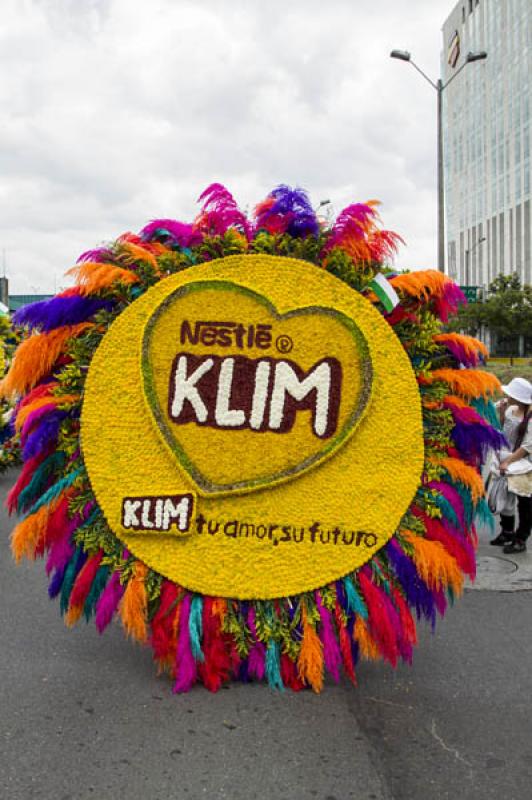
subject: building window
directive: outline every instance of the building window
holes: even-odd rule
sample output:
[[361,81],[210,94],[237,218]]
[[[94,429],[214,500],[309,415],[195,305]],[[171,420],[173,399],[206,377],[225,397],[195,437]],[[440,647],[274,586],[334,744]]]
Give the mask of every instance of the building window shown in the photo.
[[505,256],[505,233],[504,214],[502,211],[499,216],[499,231],[500,229],[499,244],[500,251],[499,258],[499,268],[501,273],[504,273]]
[[463,5],[462,10],[462,22],[465,23],[465,8]]
[[517,205],[515,212],[515,236],[516,240],[515,257],[515,267],[519,274],[522,275],[522,238],[521,215],[521,205]]
[[473,11],[473,0],[469,0],[469,13],[470,15]]
[[524,217],[524,254],[525,276],[525,282],[530,285],[531,281],[531,268],[530,225],[530,216],[531,210],[529,200],[523,205]]

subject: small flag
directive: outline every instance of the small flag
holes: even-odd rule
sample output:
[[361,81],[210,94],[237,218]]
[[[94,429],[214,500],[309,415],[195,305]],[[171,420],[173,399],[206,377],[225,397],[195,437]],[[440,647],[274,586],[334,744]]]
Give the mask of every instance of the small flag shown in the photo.
[[400,302],[400,300],[394,288],[385,276],[379,272],[375,276],[368,286],[377,296],[389,314]]

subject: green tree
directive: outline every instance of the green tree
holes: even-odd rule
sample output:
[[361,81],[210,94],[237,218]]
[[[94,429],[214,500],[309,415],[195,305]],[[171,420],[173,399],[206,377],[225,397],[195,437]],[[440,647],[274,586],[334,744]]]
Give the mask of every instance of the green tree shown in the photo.
[[528,285],[522,286],[518,275],[514,273],[510,275],[500,275],[490,284],[484,300],[461,307],[458,313],[450,320],[449,328],[455,331],[459,330],[478,335],[481,326],[485,326],[499,338],[503,337],[532,336],[532,287]]

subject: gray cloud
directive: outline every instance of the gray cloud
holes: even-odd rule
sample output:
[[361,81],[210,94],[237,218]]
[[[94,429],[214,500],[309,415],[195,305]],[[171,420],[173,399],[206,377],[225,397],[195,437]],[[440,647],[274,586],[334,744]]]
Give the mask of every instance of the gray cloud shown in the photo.
[[348,203],[378,197],[385,226],[397,231],[408,241],[396,264],[415,268],[434,266],[436,251],[435,95],[409,66],[388,58],[391,47],[406,47],[432,76],[438,75],[441,25],[451,5],[445,0],[384,0],[380,2],[294,0],[290,2],[151,0],[83,0],[6,0],[0,42],[0,99],[3,123],[0,129],[0,247],[5,249],[12,292],[53,290],[81,251],[128,230],[136,230],[157,215],[190,220],[196,212],[195,198],[214,179],[225,183],[243,207],[254,205],[279,182],[306,187],[316,205],[327,197],[337,212]]

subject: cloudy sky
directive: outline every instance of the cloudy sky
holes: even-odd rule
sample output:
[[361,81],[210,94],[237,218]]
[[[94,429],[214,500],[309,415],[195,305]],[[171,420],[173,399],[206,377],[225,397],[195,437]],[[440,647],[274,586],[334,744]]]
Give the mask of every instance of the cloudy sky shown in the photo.
[[402,268],[436,267],[436,94],[408,64],[389,59],[390,48],[410,49],[417,63],[434,78],[438,77],[442,24],[454,5],[450,0],[192,0],[1,0],[0,57],[0,247],[12,293],[49,292],[66,284],[63,275],[82,251],[160,216],[191,220],[197,211],[196,198],[210,181],[224,182],[242,206],[250,208],[280,182],[307,188],[315,205],[328,198],[337,213],[350,202],[379,198],[384,226],[400,233],[407,242],[395,263]]

